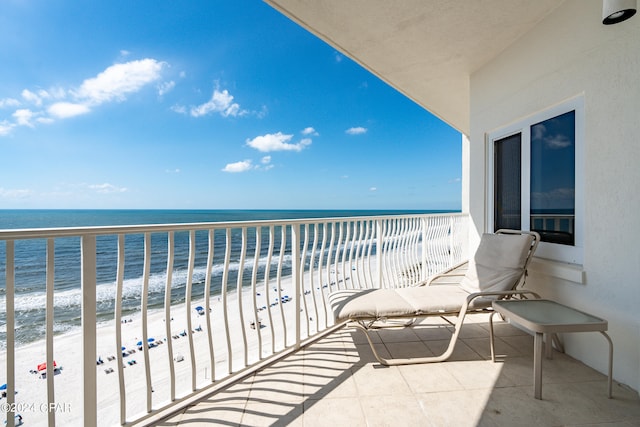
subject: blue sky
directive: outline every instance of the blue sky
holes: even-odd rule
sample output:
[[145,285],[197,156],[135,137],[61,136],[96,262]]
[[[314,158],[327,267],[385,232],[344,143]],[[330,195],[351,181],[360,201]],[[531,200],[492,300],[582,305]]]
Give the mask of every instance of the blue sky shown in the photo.
[[343,55],[260,1],[177,1],[151,0],[92,2],[20,0],[2,0],[0,12],[0,208],[309,209],[460,209],[461,148],[460,134]]

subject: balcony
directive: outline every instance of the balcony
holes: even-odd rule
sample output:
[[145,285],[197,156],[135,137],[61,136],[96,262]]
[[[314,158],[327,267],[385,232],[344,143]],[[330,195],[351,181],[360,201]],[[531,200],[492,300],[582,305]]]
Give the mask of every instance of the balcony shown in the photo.
[[[360,334],[333,324],[326,296],[335,289],[411,286],[466,259],[467,215],[455,214],[431,215],[334,218],[241,222],[0,231],[0,284],[5,294],[0,368],[7,380],[6,404],[15,405],[27,425],[176,425],[208,420],[234,424],[380,424],[419,420],[436,425],[512,425],[514,420],[536,419],[551,424],[598,422],[639,422],[640,408],[636,394],[616,385],[613,400],[606,399],[604,376],[560,353],[545,369],[545,402],[531,399],[532,338],[508,325],[500,325],[498,351],[507,357],[500,363],[490,363],[486,319],[469,321],[451,362],[389,368],[378,366]],[[438,352],[450,333],[448,323],[428,321],[411,330],[377,332],[381,356],[408,357]],[[41,292],[34,292],[33,283],[41,283]],[[17,421],[8,416],[7,426]]]

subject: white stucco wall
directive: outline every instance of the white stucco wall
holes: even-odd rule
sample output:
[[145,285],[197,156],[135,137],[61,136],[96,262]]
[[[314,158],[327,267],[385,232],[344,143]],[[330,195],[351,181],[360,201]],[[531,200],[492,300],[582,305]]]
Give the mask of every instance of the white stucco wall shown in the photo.
[[[640,390],[640,193],[640,52],[640,14],[625,22],[610,27],[600,24],[602,3],[598,0],[568,0],[530,32],[492,61],[471,76],[471,133],[468,144],[469,152],[468,207],[473,220],[471,242],[477,241],[477,233],[484,231],[486,219],[485,135],[489,132],[578,95],[584,96],[585,116],[584,166],[585,204],[585,244],[583,265],[568,269],[585,278],[581,284],[537,272],[531,275],[528,287],[537,289],[544,296],[606,318],[615,347],[614,379]],[[567,353],[602,372],[606,372],[607,346],[603,337],[594,333],[566,335],[565,340]]]

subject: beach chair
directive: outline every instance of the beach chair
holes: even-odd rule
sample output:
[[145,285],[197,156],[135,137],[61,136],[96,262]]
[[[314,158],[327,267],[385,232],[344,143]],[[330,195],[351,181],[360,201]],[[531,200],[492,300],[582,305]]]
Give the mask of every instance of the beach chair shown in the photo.
[[[480,244],[473,258],[468,261],[466,271],[462,273],[459,268],[430,278],[426,283],[416,286],[394,289],[339,290],[328,295],[336,324],[342,323],[351,324],[364,332],[375,357],[382,365],[397,365],[447,361],[453,351],[466,314],[489,312],[493,300],[514,297],[525,298],[529,296],[538,297],[535,293],[522,289],[527,273],[527,268],[540,239],[539,233],[513,230],[500,230],[493,234],[483,234]],[[455,327],[447,348],[441,355],[428,357],[404,359],[385,359],[378,354],[369,335],[369,331],[387,325],[389,321],[396,319],[409,320],[408,325],[417,319],[430,316],[439,316],[448,321],[444,316],[457,316],[455,323],[449,322]]]

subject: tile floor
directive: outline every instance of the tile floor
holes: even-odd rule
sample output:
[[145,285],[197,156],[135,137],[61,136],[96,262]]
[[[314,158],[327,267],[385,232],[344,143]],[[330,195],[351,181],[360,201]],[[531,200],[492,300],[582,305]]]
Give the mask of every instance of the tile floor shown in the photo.
[[[623,427],[640,426],[640,400],[637,393],[614,382],[613,399],[606,398],[606,376],[565,355],[555,351],[553,360],[543,360],[543,400],[533,399],[533,337],[505,323],[496,324],[496,353],[501,356],[499,362],[491,363],[487,317],[471,316],[461,332],[461,338],[451,359],[447,362],[393,367],[384,367],[375,360],[362,332],[351,329],[342,329],[180,412],[158,424],[164,426],[230,425],[255,426],[495,426],[596,426]],[[441,352],[447,346],[450,329],[444,322],[429,320],[411,328],[381,330],[373,334],[378,352],[384,357],[414,357]]]

